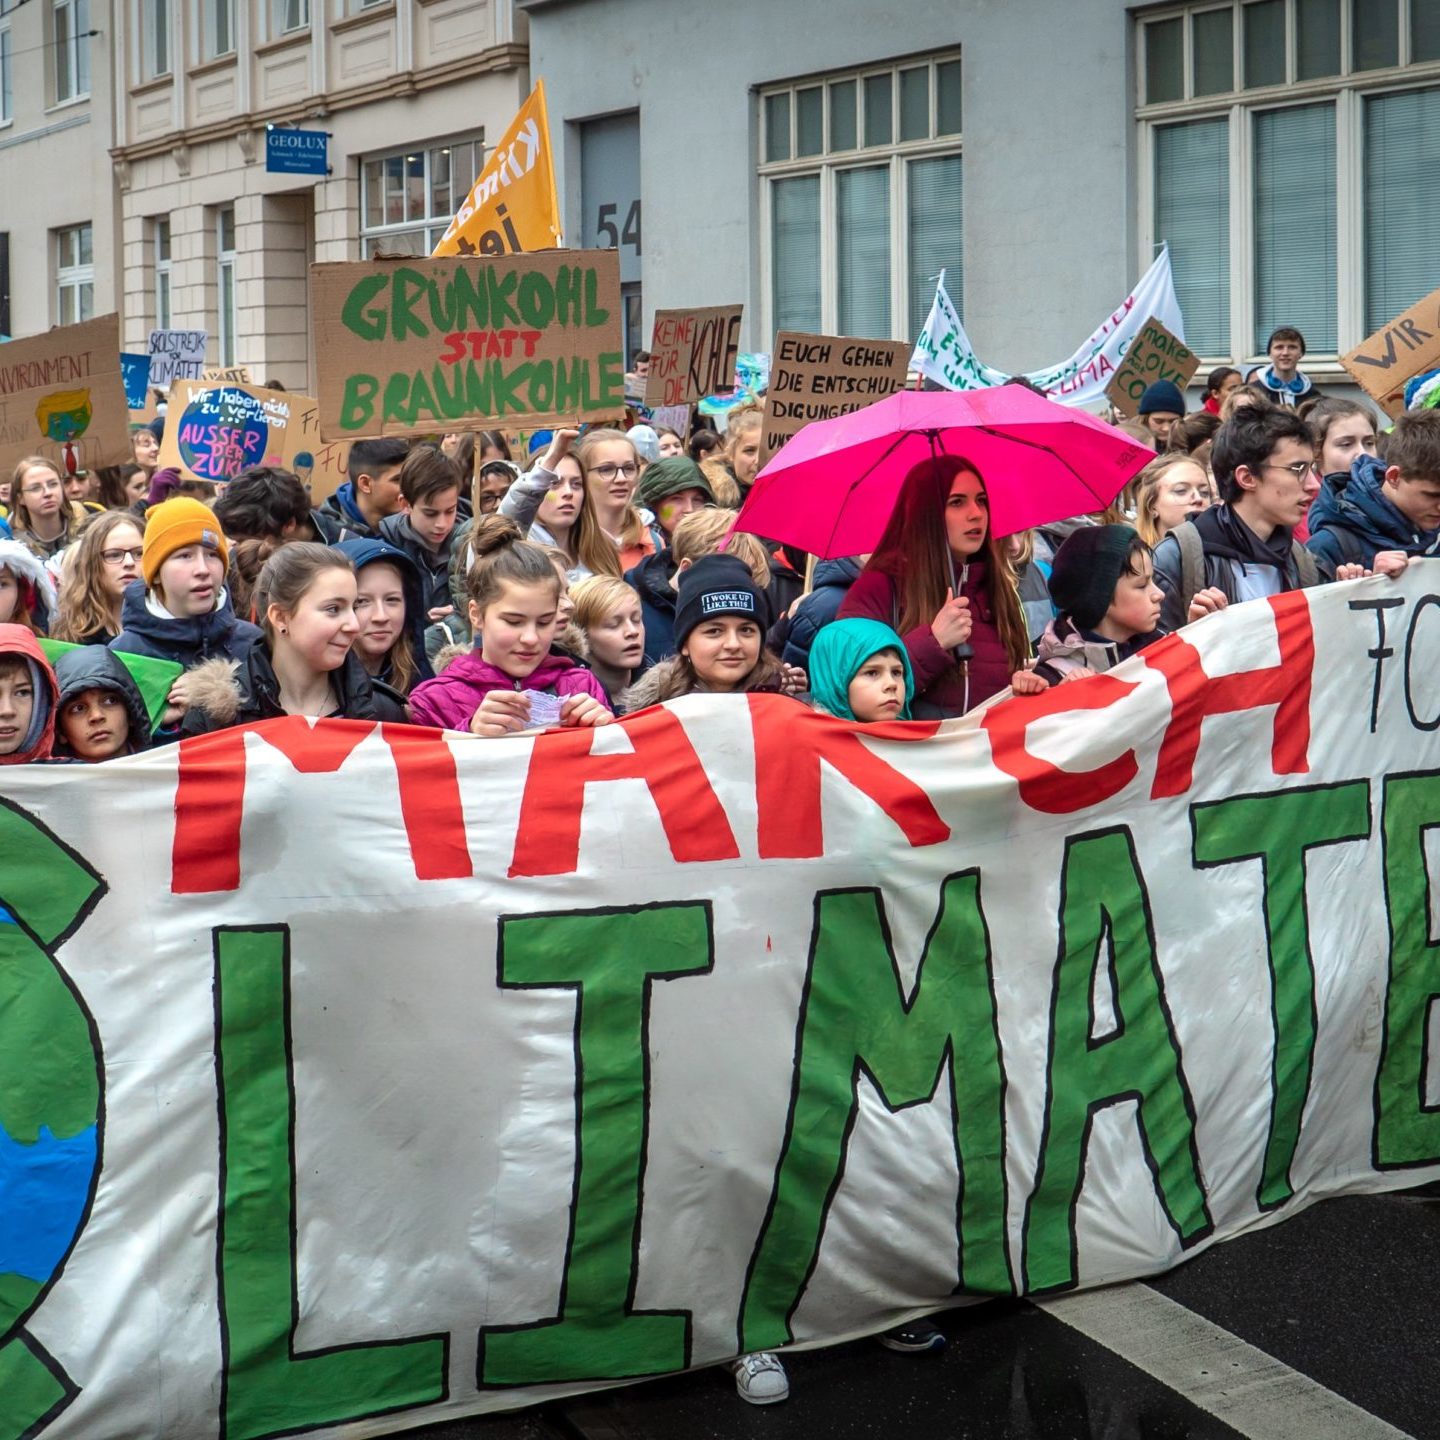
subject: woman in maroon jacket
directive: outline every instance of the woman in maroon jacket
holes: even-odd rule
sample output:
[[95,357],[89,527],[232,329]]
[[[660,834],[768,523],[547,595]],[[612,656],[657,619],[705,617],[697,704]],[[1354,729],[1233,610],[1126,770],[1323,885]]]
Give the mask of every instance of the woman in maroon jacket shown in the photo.
[[877,548],[840,607],[839,618],[863,615],[890,625],[901,633],[915,674],[917,719],[960,715],[1008,686],[1012,672],[1023,667],[1030,651],[1025,620],[1005,546],[991,535],[985,483],[972,464],[959,456],[942,455],[915,466],[905,478],[896,507]]

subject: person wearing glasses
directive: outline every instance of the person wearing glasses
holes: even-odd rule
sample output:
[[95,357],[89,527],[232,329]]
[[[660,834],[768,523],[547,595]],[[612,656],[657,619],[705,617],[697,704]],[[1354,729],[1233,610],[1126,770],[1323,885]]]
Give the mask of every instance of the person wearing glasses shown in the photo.
[[1293,410],[1245,408],[1216,432],[1212,452],[1212,468],[1221,502],[1175,528],[1155,548],[1154,580],[1164,593],[1160,622],[1163,630],[1179,629],[1190,619],[1234,603],[1336,580],[1356,579],[1371,572],[1353,563],[1334,568],[1322,557],[1313,555],[1293,537],[1320,488],[1310,427]]
[[16,536],[42,561],[47,561],[70,543],[76,522],[84,517],[67,501],[60,472],[52,462],[40,456],[27,456],[17,463],[12,480],[12,507],[11,524]]
[[56,618],[50,629],[53,638],[84,645],[107,645],[121,633],[121,608],[125,589],[141,576],[144,518],[123,510],[106,511],[89,524],[73,552],[65,557]]
[[617,429],[602,428],[585,431],[575,450],[585,476],[586,503],[602,531],[618,550],[621,572],[627,572],[656,550],[650,531],[654,516],[636,506],[634,498],[642,466],[635,444],[624,432]]

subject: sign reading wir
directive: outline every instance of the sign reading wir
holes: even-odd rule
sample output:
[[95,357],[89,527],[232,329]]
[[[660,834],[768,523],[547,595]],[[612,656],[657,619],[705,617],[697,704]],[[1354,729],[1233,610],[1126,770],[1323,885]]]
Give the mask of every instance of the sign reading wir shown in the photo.
[[498,257],[445,257],[401,262],[375,261],[322,264],[311,268],[319,373],[320,432],[326,441],[381,435],[405,435],[491,423],[516,428],[599,420],[622,414],[624,375],[618,259],[613,251],[558,251]]

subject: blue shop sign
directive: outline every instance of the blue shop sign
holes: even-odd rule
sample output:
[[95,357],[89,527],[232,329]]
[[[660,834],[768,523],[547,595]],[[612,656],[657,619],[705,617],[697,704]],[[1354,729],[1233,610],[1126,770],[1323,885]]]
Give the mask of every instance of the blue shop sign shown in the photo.
[[328,146],[329,132],[300,130],[267,125],[266,146],[266,172],[273,173],[324,175],[328,173]]

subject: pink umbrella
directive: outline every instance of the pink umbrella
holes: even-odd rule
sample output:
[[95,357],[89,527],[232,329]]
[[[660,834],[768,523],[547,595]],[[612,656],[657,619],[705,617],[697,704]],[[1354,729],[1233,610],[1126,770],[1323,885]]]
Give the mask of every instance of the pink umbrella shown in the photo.
[[851,414],[807,425],[764,467],[742,508],[736,528],[798,547],[825,559],[874,551],[894,508],[905,476],[915,465],[938,454],[963,455],[986,481],[993,532],[1000,536],[1104,508],[1156,453],[1083,411],[1065,407],[1018,385],[966,392],[901,392]]

